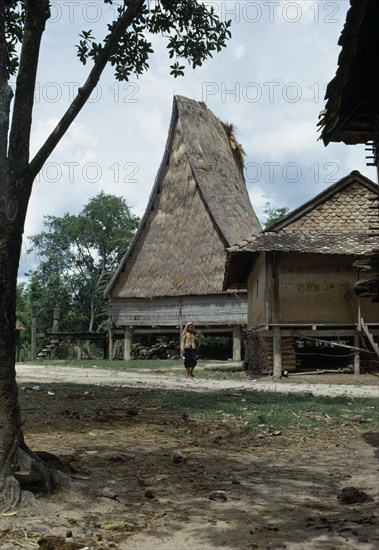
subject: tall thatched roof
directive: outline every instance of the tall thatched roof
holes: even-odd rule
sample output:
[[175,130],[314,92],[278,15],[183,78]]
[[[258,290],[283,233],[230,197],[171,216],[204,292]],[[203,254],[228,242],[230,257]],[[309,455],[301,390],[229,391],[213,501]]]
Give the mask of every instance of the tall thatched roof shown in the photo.
[[142,298],[164,296],[199,295],[221,293],[226,254],[225,249],[241,239],[245,235],[259,232],[261,227],[250,202],[243,174],[241,159],[244,152],[236,142],[229,125],[224,125],[204,104],[181,96],[175,96],[169,133],[165,151],[146,210],[134,239],[106,291],[114,298]]
[[372,249],[372,240],[369,235],[369,230],[372,226],[376,218],[372,205],[378,191],[378,186],[356,170],[349,174],[313,198],[274,223],[266,230],[252,236],[228,249],[224,284],[225,288],[244,288],[251,264],[256,254],[265,251],[352,255],[361,256]]

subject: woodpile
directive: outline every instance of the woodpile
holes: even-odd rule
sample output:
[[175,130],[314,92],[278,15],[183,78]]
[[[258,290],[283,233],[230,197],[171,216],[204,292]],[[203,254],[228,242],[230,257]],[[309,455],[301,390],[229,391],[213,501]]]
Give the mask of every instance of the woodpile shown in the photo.
[[[245,361],[248,367],[252,372],[262,374],[271,374],[273,370],[273,342],[271,337],[267,337],[257,331],[250,331],[247,337],[246,348]],[[296,357],[296,341],[294,337],[281,337],[282,361],[282,369],[288,371],[293,371],[300,366],[300,359]]]
[[179,346],[175,341],[171,341],[167,343],[156,343],[151,346],[140,344],[133,344],[131,354],[133,359],[180,359],[180,351]]
[[379,302],[379,249],[375,249],[371,252],[366,254],[363,259],[359,260],[354,263],[354,266],[363,271],[375,273],[371,278],[359,280],[355,285],[354,289],[359,296],[370,297],[373,302]]
[[268,354],[267,345],[267,338],[264,337],[260,331],[252,330],[247,335],[245,349],[245,358],[244,362],[247,369],[253,373],[260,374],[268,371],[268,363],[267,358]]
[[[296,367],[300,366],[299,362],[296,358],[295,338],[291,337],[282,337],[281,340],[282,360],[282,369],[288,371],[296,370]],[[267,369],[271,371],[273,370],[273,342],[271,338],[267,340]]]

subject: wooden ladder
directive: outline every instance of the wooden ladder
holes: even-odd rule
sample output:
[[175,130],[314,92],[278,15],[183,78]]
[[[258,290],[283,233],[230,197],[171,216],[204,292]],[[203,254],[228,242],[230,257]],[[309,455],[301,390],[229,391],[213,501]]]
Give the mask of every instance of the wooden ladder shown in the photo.
[[52,352],[59,344],[59,339],[51,339],[47,341],[38,349],[37,356],[40,359],[45,359],[43,358],[50,357],[51,359]]
[[370,332],[362,317],[360,319],[361,330],[362,329],[367,338],[376,354],[379,356],[379,346],[375,341],[373,336]]

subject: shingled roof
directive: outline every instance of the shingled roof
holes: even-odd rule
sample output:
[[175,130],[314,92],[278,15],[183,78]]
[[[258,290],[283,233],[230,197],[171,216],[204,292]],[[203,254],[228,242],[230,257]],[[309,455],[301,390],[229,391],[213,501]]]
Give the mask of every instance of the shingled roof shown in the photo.
[[138,298],[221,293],[225,260],[225,248],[242,239],[244,235],[259,232],[261,227],[250,202],[243,174],[242,151],[233,137],[230,125],[223,124],[204,104],[181,96],[175,96],[169,133],[165,151],[146,210],[134,239],[106,291],[116,298]]
[[340,254],[344,255],[355,254],[360,255],[370,250],[372,246],[372,242],[367,234],[343,234],[324,232],[320,231],[315,233],[295,233],[283,231],[279,233],[271,232],[265,232],[258,236],[252,236],[248,240],[229,248],[228,251],[233,252],[237,252],[241,250],[254,252],[263,251],[275,251],[309,253],[332,254]]
[[372,239],[369,235],[369,228],[373,226],[376,220],[376,216],[373,208],[373,200],[377,193],[378,186],[357,171],[354,171],[312,199],[274,223],[267,229],[244,240],[228,248],[224,287],[229,288],[235,285],[243,288],[252,259],[252,254],[264,251],[273,251],[330,254],[353,255],[361,256],[372,249]]

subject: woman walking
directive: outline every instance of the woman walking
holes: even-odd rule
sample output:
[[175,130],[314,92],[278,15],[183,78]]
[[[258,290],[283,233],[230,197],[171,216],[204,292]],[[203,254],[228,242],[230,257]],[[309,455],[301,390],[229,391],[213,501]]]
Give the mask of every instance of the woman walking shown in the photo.
[[192,322],[188,322],[184,328],[182,332],[181,339],[181,353],[184,358],[184,365],[186,369],[188,377],[194,377],[193,371],[197,363],[197,358],[195,350],[196,349],[194,329],[194,325]]

